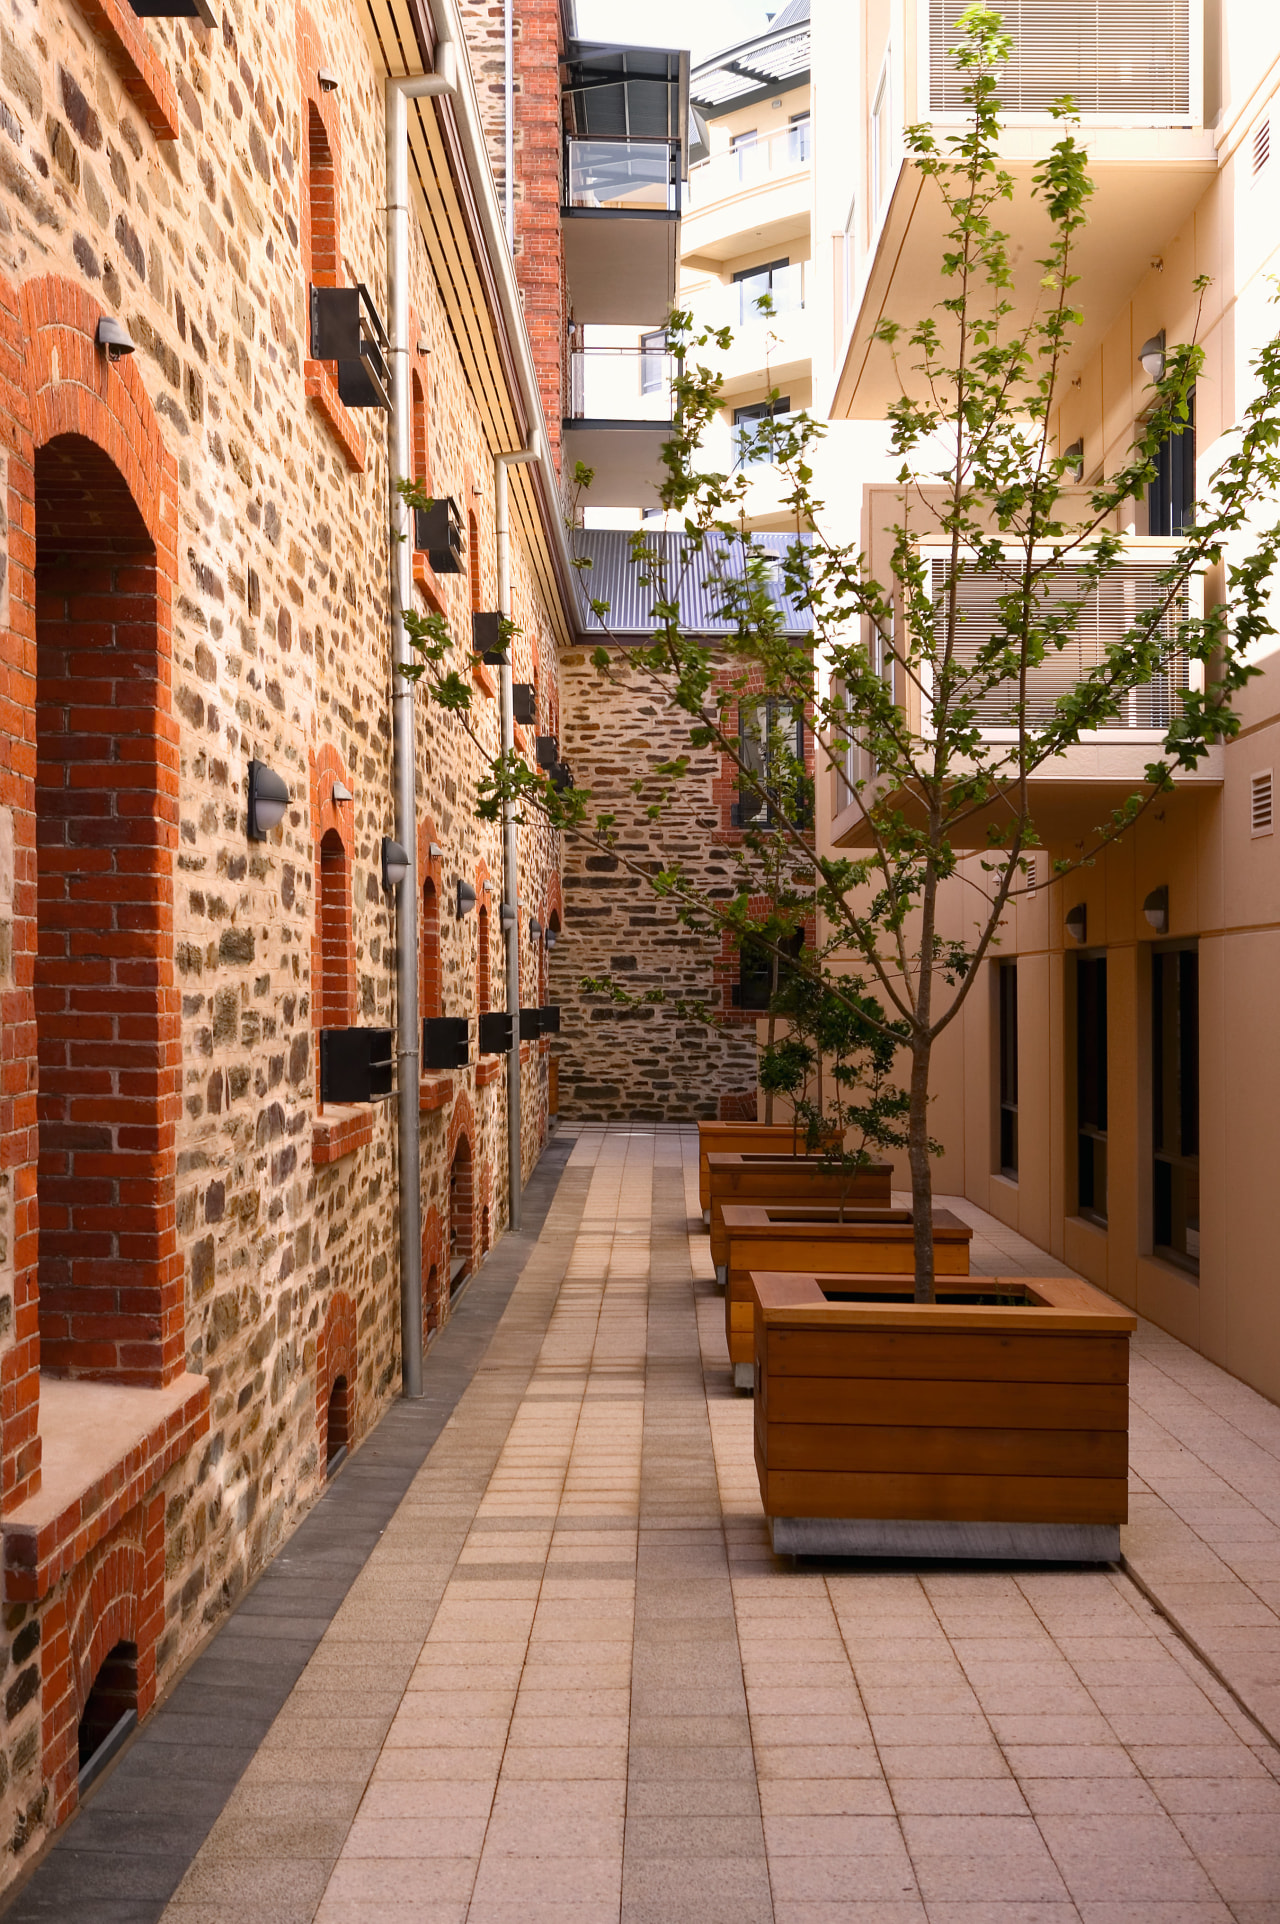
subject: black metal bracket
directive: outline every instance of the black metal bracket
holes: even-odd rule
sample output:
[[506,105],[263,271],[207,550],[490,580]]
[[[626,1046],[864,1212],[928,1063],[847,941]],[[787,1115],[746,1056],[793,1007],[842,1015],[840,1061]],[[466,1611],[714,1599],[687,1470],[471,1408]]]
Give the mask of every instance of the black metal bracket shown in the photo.
[[347,407],[390,409],[389,343],[385,329],[364,283],[350,288],[310,288],[311,358],[338,363],[338,396]]

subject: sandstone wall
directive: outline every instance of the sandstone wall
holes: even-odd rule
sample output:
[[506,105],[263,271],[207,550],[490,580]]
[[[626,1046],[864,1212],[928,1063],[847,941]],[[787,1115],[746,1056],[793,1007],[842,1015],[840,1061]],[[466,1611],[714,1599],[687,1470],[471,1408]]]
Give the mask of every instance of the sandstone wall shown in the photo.
[[[30,677],[37,641],[31,580],[49,543],[28,506],[34,448],[44,433],[28,378],[30,289],[52,287],[69,320],[46,354],[44,396],[70,392],[73,352],[85,359],[83,422],[130,407],[151,422],[164,456],[125,476],[134,497],[164,505],[168,670],[161,697],[166,828],[165,1071],[172,1084],[155,1178],[178,1315],[176,1367],[209,1384],[208,1434],[154,1483],[128,1555],[158,1556],[157,1624],[145,1629],[160,1691],[323,1487],[328,1392],[347,1378],[353,1442],[367,1433],[399,1386],[394,1104],[320,1113],[318,1095],[320,838],[331,831],[346,863],[346,1021],[391,1025],[395,907],[381,887],[380,839],[393,831],[384,416],[341,407],[331,371],[309,359],[307,296],[311,278],[364,283],[385,312],[382,83],[354,0],[307,12],[224,0],[220,29],[135,16],[104,0],[91,22],[72,5],[16,0],[0,33],[0,307],[6,556],[0,622],[9,624],[5,660]],[[0,1107],[0,1363],[4,1370],[6,1516],[11,1523],[39,1473],[36,1359],[39,1184],[36,1180],[34,718],[12,695],[3,720],[16,745],[0,779],[0,995],[4,995],[5,1081]],[[502,1007],[500,838],[474,817],[475,784],[497,740],[497,701],[477,681],[474,735],[418,697],[419,875],[435,864],[444,1009],[470,1015],[476,1006],[478,914],[459,920],[449,904],[460,876],[487,902],[493,1005]],[[473,606],[493,606],[493,473],[488,437],[423,246],[415,241],[412,339],[422,335],[429,479],[477,522],[468,572],[439,579],[417,564],[420,600],[448,616],[465,669]],[[74,1791],[55,1787],[41,1725],[57,1695],[84,1696],[47,1626],[97,1607],[72,1568],[46,1594],[6,1606],[8,1680],[0,1764],[0,1829],[12,1871]],[[505,1225],[505,1076],[500,1062],[423,1080],[423,1249],[439,1268],[428,1331],[446,1318],[450,1172],[463,1142],[471,1149],[472,1264]],[[535,650],[547,718],[558,700],[552,634],[517,529],[512,588],[530,679]],[[552,838],[533,828],[522,834],[524,970],[532,1001],[542,961],[527,940],[531,912],[545,924],[559,889]],[[292,799],[283,824],[261,844],[246,839],[246,769],[256,757],[284,776]],[[526,1065],[525,1169],[545,1137],[545,1049]],[[331,235],[308,202],[318,138],[327,143],[337,198]],[[99,310],[123,321],[138,352],[113,368],[90,348]],[[341,77],[337,93],[318,92],[320,65]]]
[[[565,936],[552,955],[553,998],[562,1004],[559,1074],[560,1114],[564,1118],[674,1120],[756,1114],[755,1019],[733,1010],[730,991],[737,972],[736,956],[722,941],[693,934],[623,861],[569,840],[564,857]],[[654,871],[678,858],[707,890],[731,895],[737,886],[731,851],[741,838],[729,825],[733,786],[712,753],[694,754],[690,775],[676,787],[657,824],[646,821],[643,810],[664,789],[653,767],[688,750],[688,721],[676,717],[649,685],[623,669],[610,681],[593,668],[589,653],[571,650],[561,657],[564,748],[578,786],[590,789],[599,809],[615,811],[625,823],[618,851]],[[668,997],[704,1001],[718,1011],[720,1029],[681,1017],[669,1003],[630,1009],[581,992],[581,979],[612,974],[636,997],[660,987]],[[637,799],[630,784],[647,776],[651,787]]]

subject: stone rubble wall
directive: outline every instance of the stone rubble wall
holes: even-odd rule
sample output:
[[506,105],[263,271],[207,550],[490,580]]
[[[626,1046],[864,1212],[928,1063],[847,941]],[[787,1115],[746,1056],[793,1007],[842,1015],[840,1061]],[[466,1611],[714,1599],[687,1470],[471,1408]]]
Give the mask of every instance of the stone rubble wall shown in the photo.
[[[180,1017],[181,1098],[172,1202],[185,1289],[186,1367],[211,1385],[208,1441],[163,1477],[163,1615],[155,1650],[160,1694],[324,1486],[324,1438],[317,1412],[317,1360],[340,1302],[355,1306],[354,1440],[366,1435],[398,1390],[400,1362],[394,1103],[375,1103],[347,1153],[317,1161],[331,1118],[318,1118],[315,987],[318,758],[335,757],[347,774],[353,1018],[360,1024],[393,1024],[395,908],[380,883],[380,840],[393,831],[384,416],[341,410],[309,356],[302,189],[312,64],[321,57],[342,82],[324,107],[338,129],[341,281],[363,281],[386,313],[382,88],[355,0],[313,10],[222,0],[218,30],[167,19],[123,24],[174,94],[177,139],[158,139],[109,46],[73,4],[15,0],[0,31],[0,273],[18,287],[35,275],[59,275],[123,322],[137,347],[133,362],[177,468],[178,520],[171,701],[178,742],[179,802],[173,897],[173,959]],[[502,1007],[500,834],[474,817],[475,787],[498,737],[497,701],[476,686],[475,733],[417,696],[419,796],[441,856],[440,964],[446,1012],[475,1009],[477,915],[458,920],[447,899],[457,878],[491,877],[491,976]],[[485,607],[493,596],[493,470],[486,432],[422,244],[415,240],[413,299],[428,366],[431,483],[476,514]],[[52,1818],[41,1750],[41,1713],[55,1665],[41,1638],[60,1593],[5,1609],[6,1696],[0,1748],[0,1882],[20,1869]],[[475,1068],[453,1073],[443,1102],[422,1116],[423,1216],[447,1214],[449,1161],[462,1133],[472,1141],[477,1219],[491,1244],[506,1224],[505,1074],[480,1085]],[[536,659],[548,721],[558,708],[553,634],[517,527],[513,541],[513,595],[523,661]],[[537,826],[522,832],[521,910],[529,1000],[537,1001],[541,962],[526,940],[530,913],[545,922],[559,891],[555,838]],[[31,958],[14,955],[14,847],[23,805],[7,787],[0,808],[0,991],[28,996]],[[292,795],[284,823],[262,844],[245,837],[246,766],[256,756],[281,773]],[[14,1330],[15,1204],[24,1170],[0,1168],[0,1347]],[[526,1066],[523,1155],[527,1174],[546,1135],[545,1047]],[[465,574],[432,584],[467,665],[472,598]]]

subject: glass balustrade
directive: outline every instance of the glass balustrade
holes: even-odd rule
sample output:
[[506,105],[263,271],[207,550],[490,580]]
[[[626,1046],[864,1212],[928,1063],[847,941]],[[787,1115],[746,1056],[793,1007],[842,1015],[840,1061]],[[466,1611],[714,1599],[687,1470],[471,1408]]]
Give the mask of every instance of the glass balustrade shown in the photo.
[[570,356],[570,418],[600,421],[641,421],[668,422],[672,417],[671,385],[674,371],[674,355],[656,348],[590,347],[573,351]]
[[771,135],[747,138],[740,136],[728,152],[714,155],[688,169],[687,208],[700,210],[751,187],[764,185],[807,167],[811,157],[811,133],[808,121],[799,121]]
[[660,140],[570,137],[566,143],[565,183],[567,207],[577,210],[618,213],[679,211],[678,145]]

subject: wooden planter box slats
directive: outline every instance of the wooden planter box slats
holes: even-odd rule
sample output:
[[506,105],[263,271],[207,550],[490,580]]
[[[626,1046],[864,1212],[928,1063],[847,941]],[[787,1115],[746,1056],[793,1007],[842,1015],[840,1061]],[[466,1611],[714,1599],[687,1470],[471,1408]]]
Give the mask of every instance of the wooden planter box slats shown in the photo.
[[[742,1204],[721,1207],[728,1252],[724,1265],[726,1333],[735,1387],[750,1388],[754,1377],[752,1271],[790,1272],[799,1277],[857,1277],[859,1287],[893,1290],[914,1274],[913,1228],[908,1211],[856,1211],[857,1220],[839,1221],[834,1209]],[[936,1210],[933,1227],[935,1269],[940,1276],[967,1276],[972,1229],[949,1211]]]
[[[1119,1555],[1119,1526],[1127,1517],[1128,1344],[1135,1318],[1080,1279],[972,1278],[950,1285],[959,1295],[990,1294],[1007,1299],[992,1305],[948,1301],[945,1279],[936,1305],[914,1304],[908,1278],[755,1271],[750,1278],[756,1384],[755,1450],[762,1497],[776,1550],[806,1554],[1005,1558],[1111,1562]],[[825,1293],[842,1285],[881,1294],[901,1289],[901,1303],[836,1301]]]
[[[797,1154],[803,1154],[803,1134],[794,1130],[790,1123],[770,1124],[747,1121],[699,1121],[699,1180],[700,1204],[705,1220],[711,1202],[707,1159],[710,1153],[717,1152]],[[840,1146],[840,1132],[833,1132],[825,1146]]]
[[713,1261],[719,1269],[727,1260],[722,1210],[726,1205],[762,1203],[810,1208],[844,1203],[849,1215],[871,1209],[891,1209],[891,1166],[886,1163],[870,1164],[850,1173],[828,1165],[819,1157],[712,1152],[707,1158],[710,1194],[710,1234]]

